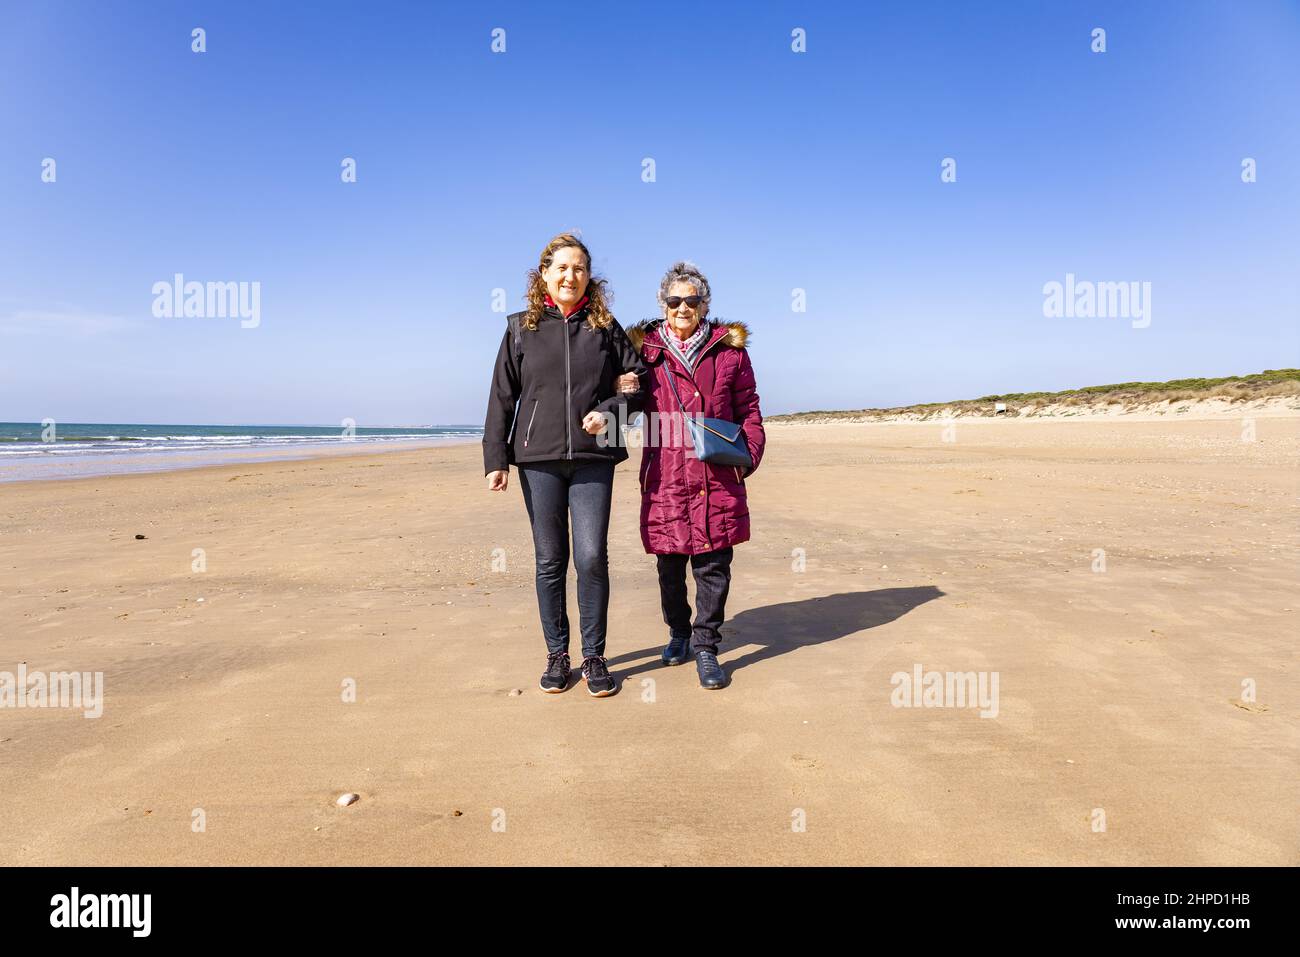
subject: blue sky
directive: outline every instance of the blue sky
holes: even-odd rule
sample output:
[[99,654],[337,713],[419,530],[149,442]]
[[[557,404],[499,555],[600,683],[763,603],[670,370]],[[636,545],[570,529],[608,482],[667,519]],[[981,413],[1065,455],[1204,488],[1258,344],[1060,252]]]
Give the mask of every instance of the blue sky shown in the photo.
[[[874,3],[344,4],[5,2],[0,16],[0,419],[114,422],[360,424],[480,423],[504,316],[491,310],[492,289],[504,288],[513,311],[540,248],[555,231],[580,229],[615,291],[615,312],[625,325],[654,314],[658,277],[675,258],[696,260],[714,285],[713,315],[747,321],[765,412],[880,406],[1139,379],[1235,374],[1300,364],[1300,6],[1298,2]],[[152,286],[178,273],[191,280],[261,282],[261,325],[245,330],[236,319],[154,318]],[[1044,318],[1042,286],[1069,273],[1086,280],[1151,282],[1151,326],[1139,329],[1123,318]],[[340,182],[342,158],[357,159],[358,182]],[[1258,182],[1241,183],[1242,158],[1257,160]],[[191,52],[192,28],[207,30],[207,53]],[[957,160],[957,182],[939,181],[944,157]],[[793,28],[807,30],[807,53],[791,52]],[[1090,51],[1092,28],[1106,29],[1106,53]],[[506,29],[506,53],[491,53],[491,30]],[[806,289],[807,312],[791,311],[791,289]],[[57,182],[41,182],[43,158],[56,159]],[[657,181],[641,182],[642,158],[655,159]]]

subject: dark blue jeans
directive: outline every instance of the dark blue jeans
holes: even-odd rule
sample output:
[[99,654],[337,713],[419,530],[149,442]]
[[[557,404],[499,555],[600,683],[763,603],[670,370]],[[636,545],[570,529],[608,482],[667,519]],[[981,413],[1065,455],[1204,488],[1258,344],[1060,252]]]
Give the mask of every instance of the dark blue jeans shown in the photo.
[[570,636],[566,602],[569,553],[569,520],[572,515],[573,558],[576,569],[583,658],[604,655],[609,597],[607,538],[611,507],[614,465],[612,461],[566,460],[520,464],[518,470],[534,539],[536,568],[536,590],[542,628],[549,654],[569,650]]
[[[657,555],[657,564],[663,616],[673,638],[691,637],[692,652],[707,651],[717,653],[720,640],[720,629],[725,619],[725,606],[730,585],[733,548],[727,547],[716,551],[688,556],[684,554]],[[689,561],[696,584],[696,614],[693,627],[691,621],[691,610],[687,597],[686,570]]]

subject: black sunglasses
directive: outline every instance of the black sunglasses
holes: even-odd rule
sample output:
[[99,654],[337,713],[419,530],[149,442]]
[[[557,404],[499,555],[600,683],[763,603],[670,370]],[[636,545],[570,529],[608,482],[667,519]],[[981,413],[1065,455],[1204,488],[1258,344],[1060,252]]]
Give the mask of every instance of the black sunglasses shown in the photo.
[[696,295],[685,297],[678,297],[674,296],[666,297],[664,301],[667,308],[676,310],[683,301],[693,309],[698,307],[703,297]]

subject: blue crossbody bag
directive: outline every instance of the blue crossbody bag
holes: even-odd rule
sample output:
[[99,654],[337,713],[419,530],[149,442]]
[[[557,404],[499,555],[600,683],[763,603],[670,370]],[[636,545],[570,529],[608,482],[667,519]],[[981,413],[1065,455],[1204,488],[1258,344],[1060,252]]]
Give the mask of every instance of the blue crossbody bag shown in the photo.
[[753,461],[741,426],[726,420],[693,416],[686,411],[676,385],[674,373],[669,369],[667,373],[672,390],[682,411],[685,424],[697,458],[706,463],[747,469],[753,467]]

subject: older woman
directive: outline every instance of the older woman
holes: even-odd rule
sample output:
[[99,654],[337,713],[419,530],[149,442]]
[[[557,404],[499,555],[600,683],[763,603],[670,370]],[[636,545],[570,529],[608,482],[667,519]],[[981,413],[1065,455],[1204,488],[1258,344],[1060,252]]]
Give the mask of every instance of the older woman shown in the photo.
[[511,315],[496,357],[483,437],[484,465],[490,491],[506,491],[511,463],[517,466],[535,545],[537,601],[548,658],[539,686],[547,694],[565,691],[570,682],[569,623],[566,606],[570,519],[581,623],[582,676],[592,697],[607,697],[618,690],[604,658],[609,594],[607,539],[615,464],[629,456],[622,442],[608,442],[603,435],[611,419],[626,421],[627,412],[638,412],[637,378],[645,369],[625,333],[608,308],[610,293],[603,279],[591,275],[591,256],[586,246],[572,234],[560,234],[548,242],[527,279],[527,310]]
[[[669,630],[669,641],[661,656],[665,665],[682,664],[693,651],[702,688],[724,688],[727,679],[716,658],[731,574],[734,546],[750,539],[750,526],[744,479],[758,467],[766,441],[754,374],[746,346],[749,333],[743,322],[719,323],[707,320],[711,294],[708,280],[693,263],[679,261],[664,274],[658,295],[663,317],[628,329],[649,373],[644,398],[648,425],[640,472],[642,493],[641,536],[646,552],[656,555],[663,616]],[[748,470],[702,462],[688,441],[673,441],[681,437],[680,418],[682,414],[728,420],[742,427],[753,464]],[[692,626],[685,576],[688,562],[696,583],[696,611]]]

